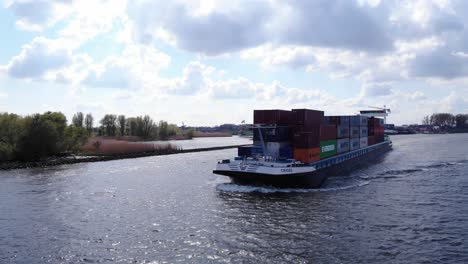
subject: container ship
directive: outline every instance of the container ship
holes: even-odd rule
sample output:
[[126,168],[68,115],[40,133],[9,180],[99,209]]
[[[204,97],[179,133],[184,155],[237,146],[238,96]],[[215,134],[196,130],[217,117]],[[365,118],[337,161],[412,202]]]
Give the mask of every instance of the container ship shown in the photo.
[[323,111],[307,109],[294,109],[290,110],[254,110],[253,139],[253,145],[238,147],[238,157],[219,161],[213,173],[230,177],[233,182],[239,184],[294,188],[319,188],[328,176],[339,174],[370,163],[375,163],[382,158],[382,154],[392,149],[392,144],[388,137],[384,135],[384,126],[387,109],[376,111],[363,110],[360,115],[342,116],[325,116]]

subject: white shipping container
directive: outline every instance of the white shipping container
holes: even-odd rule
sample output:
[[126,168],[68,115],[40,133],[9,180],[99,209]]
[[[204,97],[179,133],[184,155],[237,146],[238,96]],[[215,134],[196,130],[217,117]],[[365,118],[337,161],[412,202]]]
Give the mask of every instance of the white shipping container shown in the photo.
[[360,139],[358,138],[353,138],[351,139],[350,140],[350,149],[351,151],[356,150],[358,150],[360,147]]
[[350,142],[349,138],[345,138],[347,139],[338,139],[337,142],[337,153],[343,153],[349,151],[350,147]]
[[358,126],[351,126],[350,129],[350,138],[359,138],[360,136],[360,127]]
[[368,125],[368,117],[366,116],[360,116],[360,126],[363,127],[367,127]]
[[366,137],[367,139],[368,133],[368,128],[367,126],[365,127],[360,127],[360,136],[361,138]]
[[361,137],[360,140],[360,148],[364,148],[368,146],[368,137]]

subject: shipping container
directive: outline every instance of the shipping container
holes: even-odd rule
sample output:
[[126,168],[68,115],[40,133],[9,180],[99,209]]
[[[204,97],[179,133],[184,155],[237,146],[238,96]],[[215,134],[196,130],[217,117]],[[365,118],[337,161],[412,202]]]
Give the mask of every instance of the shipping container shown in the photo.
[[273,125],[271,124],[281,125],[286,125],[286,126],[295,124],[296,122],[296,117],[295,119],[296,114],[294,112],[285,110],[254,110],[254,124],[266,124]]
[[337,129],[336,125],[321,125],[320,128],[320,141],[329,140],[336,140],[337,136]]
[[242,146],[238,147],[238,156],[243,157],[251,157],[252,155],[252,151],[251,151],[253,147],[252,145],[250,146]]
[[381,118],[376,118],[379,120],[379,124],[380,126],[384,126],[385,124],[385,122],[383,121],[386,121]]
[[359,115],[355,115],[353,116],[349,116],[350,122],[349,120],[350,126],[360,126],[360,124],[361,120]]
[[301,161],[305,163],[309,163],[320,160],[320,148],[318,147],[314,148],[294,148],[294,159]]
[[368,126],[369,128],[374,127],[383,127],[384,120],[379,118],[371,117],[368,120]]
[[382,127],[371,127],[369,128],[369,132],[368,134],[372,136],[374,136],[383,135],[384,133],[384,128]]
[[259,156],[263,155],[263,148],[262,146],[254,145],[253,147],[252,145],[251,152],[251,156]]
[[370,146],[376,144],[376,141],[375,136],[369,136],[368,139],[368,146]]
[[292,109],[292,111],[295,115],[295,125],[299,127],[300,132],[307,132],[312,129],[316,129],[322,124],[324,113],[323,111],[320,111],[308,109]]
[[366,137],[361,137],[360,140],[360,148],[364,148],[368,146],[368,138]]
[[349,138],[350,134],[350,130],[348,125],[338,125],[337,128],[337,138]]
[[316,130],[316,132],[303,132],[294,134],[293,139],[293,144],[295,148],[307,149],[310,148],[315,148],[319,147],[319,134]]
[[369,131],[367,127],[367,126],[363,127],[360,127],[360,137],[363,138],[368,136],[368,131]]
[[360,126],[351,126],[350,129],[350,138],[359,138],[360,136]]
[[335,140],[327,140],[325,141],[320,141],[320,159],[323,159],[328,157],[333,156],[337,154],[337,141]]
[[329,124],[332,124],[345,126],[349,126],[350,122],[350,120],[349,116],[327,116],[326,119],[327,119]]
[[368,118],[369,117],[365,116],[360,115],[359,118],[360,116],[360,126],[363,127],[368,127]]
[[337,153],[342,153],[346,152],[350,150],[350,145],[349,138],[344,138],[346,139],[338,139],[337,142]]
[[[268,128],[262,128],[260,129],[262,133],[263,139],[266,142],[275,142],[290,141],[292,137],[291,134],[291,129],[292,128],[283,126],[284,127]],[[258,128],[254,128],[253,131],[253,140],[256,141],[260,141],[260,137],[259,130]]]
[[290,145],[282,148],[280,148],[279,155],[280,158],[283,158],[290,159],[294,158],[294,148]]
[[357,150],[360,148],[360,139],[358,138],[353,138],[351,139],[350,140],[350,151]]
[[292,148],[291,144],[288,140],[288,142],[267,142],[266,145],[266,155],[277,158],[281,156],[280,155],[281,149],[286,148]]
[[317,133],[318,136],[320,133],[320,125],[305,125],[307,126],[301,125],[297,125],[293,127],[293,133],[311,132]]

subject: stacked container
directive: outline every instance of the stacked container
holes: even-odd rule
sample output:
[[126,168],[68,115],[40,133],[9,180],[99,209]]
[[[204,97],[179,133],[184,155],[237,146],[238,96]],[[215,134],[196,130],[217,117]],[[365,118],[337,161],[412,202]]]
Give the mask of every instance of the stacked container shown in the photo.
[[[363,148],[384,141],[384,135],[383,120],[374,117],[368,118],[364,116],[357,115],[353,116],[324,116],[323,111],[319,111],[306,109],[293,109],[292,111],[278,110],[254,110],[254,124],[260,127],[262,137],[260,137],[259,128],[254,128],[254,146],[239,147],[238,152],[238,156],[244,157],[262,155],[278,158],[293,158],[305,163],[309,163],[330,157],[339,154]],[[261,138],[264,141],[264,146],[261,146]]]
[[295,115],[292,111],[282,110],[254,110],[254,124],[261,125],[272,125],[287,126],[294,125],[295,123]]
[[[321,126],[323,119],[324,113],[323,111],[319,111],[307,109],[293,109],[292,112],[294,112],[296,120],[295,128],[295,132],[293,137],[294,153],[294,159],[299,160],[305,163],[309,163],[320,159],[320,150],[319,145],[321,134]],[[324,132],[325,134],[328,128],[325,128]]]
[[369,134],[368,141],[368,145],[372,145],[383,142],[384,140],[384,132],[383,119],[375,118],[376,117],[372,117],[368,119],[368,136]]
[[360,148],[364,148],[368,146],[368,130],[369,132],[368,125],[368,117],[359,115],[359,119],[360,137],[359,136],[360,141],[359,142],[359,146]]
[[260,128],[262,137],[260,138],[259,128],[254,128],[253,135],[254,144],[261,146],[261,139],[263,138],[265,145],[265,155],[277,158],[293,158],[292,150],[292,146],[291,142],[293,129],[296,122],[296,117],[295,112],[283,110],[254,110],[254,124],[264,126]]

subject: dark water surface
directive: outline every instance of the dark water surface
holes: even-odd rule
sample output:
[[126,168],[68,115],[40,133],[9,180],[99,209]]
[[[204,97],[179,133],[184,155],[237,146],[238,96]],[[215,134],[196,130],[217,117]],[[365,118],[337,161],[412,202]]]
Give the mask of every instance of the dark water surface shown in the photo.
[[420,135],[392,137],[395,149],[386,155],[382,163],[354,172],[350,175],[329,178],[323,188],[318,190],[284,190],[233,185],[226,179],[211,173],[217,159],[228,158],[236,154],[235,149],[63,166],[54,168],[7,171],[0,172],[0,263],[97,263],[104,262],[143,263],[285,263],[468,263],[468,134],[455,135]]

